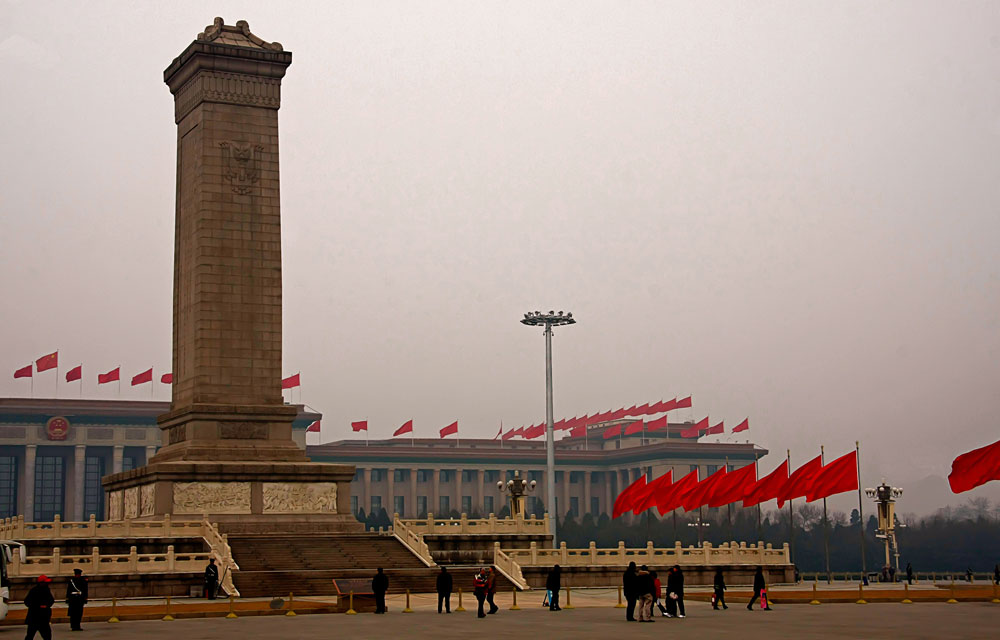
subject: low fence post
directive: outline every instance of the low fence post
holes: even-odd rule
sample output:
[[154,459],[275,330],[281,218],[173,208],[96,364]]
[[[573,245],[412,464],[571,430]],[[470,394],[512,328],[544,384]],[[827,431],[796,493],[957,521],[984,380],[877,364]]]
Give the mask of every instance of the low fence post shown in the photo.
[[566,589],[566,604],[565,609],[569,610],[574,608],[571,602],[571,588],[568,584],[565,589]]
[[353,589],[349,593],[349,608],[346,612],[347,615],[354,615],[358,613],[353,609]]
[[904,599],[900,603],[907,604],[911,604],[913,603],[909,596],[908,587],[908,583],[904,581]]
[[457,612],[463,612],[467,610],[463,607],[462,600],[462,589],[460,586],[458,589],[458,607],[454,610]]
[[238,617],[234,610],[234,596],[230,594],[229,599],[229,609],[228,614],[224,617],[227,619],[235,619]]
[[97,575],[100,570],[100,550],[98,546],[93,546],[91,554],[91,565],[90,569],[91,575]]
[[402,613],[414,613],[410,606],[410,589],[406,589],[405,597],[406,597],[405,603],[405,607],[402,611]]
[[863,583],[859,583],[858,590],[858,600],[855,602],[858,604],[867,604],[867,602],[864,598],[863,591]]
[[953,575],[951,581],[949,590],[950,596],[946,603],[950,604],[954,604],[959,603],[955,597],[955,581]]
[[162,620],[165,621],[173,621],[174,617],[170,613],[171,596],[167,594],[166,599],[166,612]]
[[294,593],[290,591],[289,596],[289,601],[288,610],[285,615],[285,616],[289,617],[293,617],[297,615],[294,611]]
[[518,610],[522,609],[517,605],[517,589],[515,585],[512,590],[513,603],[509,610]]
[[112,601],[112,606],[111,617],[106,621],[109,623],[119,623],[120,621],[116,614],[117,614],[117,598],[113,596]]
[[995,604],[1000,604],[1000,597],[998,597],[998,586],[996,582],[995,582],[993,586],[993,598],[991,602]]
[[814,581],[812,585],[812,600],[808,603],[811,605],[818,605],[822,603],[818,599],[816,582]]
[[53,548],[52,559],[52,565],[51,572],[53,575],[57,575],[60,573],[61,565],[61,548],[57,546]]
[[623,593],[623,588],[620,584],[617,589],[618,593],[618,602],[614,608],[626,608],[622,601]]

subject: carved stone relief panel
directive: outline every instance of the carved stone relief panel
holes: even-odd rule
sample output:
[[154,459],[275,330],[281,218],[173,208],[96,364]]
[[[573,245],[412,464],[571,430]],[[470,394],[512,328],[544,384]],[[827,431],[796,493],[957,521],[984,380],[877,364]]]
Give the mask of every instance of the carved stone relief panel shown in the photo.
[[337,484],[330,482],[325,483],[263,483],[263,513],[337,513]]
[[222,423],[219,428],[221,439],[266,439],[268,435],[267,427],[265,424],[249,422],[236,422],[234,423]]
[[251,513],[250,496],[250,482],[173,482],[173,514],[201,514],[205,512],[215,514],[247,514]]
[[153,515],[155,510],[154,493],[155,484],[149,483],[140,486],[140,515],[143,516]]
[[119,521],[123,519],[123,490],[114,490],[109,493],[109,520],[114,521]]
[[139,509],[139,486],[126,488],[124,491],[124,518],[127,519],[138,517]]

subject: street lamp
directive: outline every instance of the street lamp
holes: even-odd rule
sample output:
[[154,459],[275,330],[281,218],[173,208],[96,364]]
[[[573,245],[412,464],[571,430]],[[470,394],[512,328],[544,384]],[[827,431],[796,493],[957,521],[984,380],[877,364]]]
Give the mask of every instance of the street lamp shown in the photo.
[[886,484],[883,477],[882,484],[874,488],[865,488],[865,494],[876,502],[878,510],[878,530],[875,537],[885,540],[885,568],[890,566],[890,545],[894,552],[896,573],[899,573],[899,551],[895,533],[895,498],[902,496],[903,488],[893,487]]
[[523,517],[525,509],[525,494],[534,491],[537,484],[535,480],[527,481],[520,476],[518,471],[515,470],[513,478],[504,482],[501,480],[496,482],[498,490],[502,493],[509,493],[511,502],[510,509],[511,517],[516,518],[519,514]]
[[553,546],[557,545],[557,525],[558,515],[555,511],[555,490],[553,404],[552,375],[552,350],[551,345],[552,327],[575,324],[572,313],[560,311],[557,313],[551,310],[547,314],[537,311],[525,313],[521,323],[530,326],[544,326],[544,330],[546,353],[546,419],[547,485],[547,496],[553,539]]

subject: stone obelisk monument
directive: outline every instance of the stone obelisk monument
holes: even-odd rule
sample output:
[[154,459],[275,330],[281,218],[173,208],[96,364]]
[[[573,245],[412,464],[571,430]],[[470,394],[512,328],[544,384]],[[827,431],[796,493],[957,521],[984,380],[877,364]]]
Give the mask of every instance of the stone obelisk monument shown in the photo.
[[297,408],[285,405],[281,394],[282,309],[278,123],[281,81],[292,60],[291,53],[252,34],[244,20],[231,27],[218,18],[165,69],[164,79],[174,97],[177,132],[177,171],[173,308],[173,390],[171,411],[159,418],[164,445],[145,467],[105,477],[109,519],[200,515],[206,513],[230,531],[273,530],[359,530],[348,506],[354,466],[311,463],[292,439],[291,426]]

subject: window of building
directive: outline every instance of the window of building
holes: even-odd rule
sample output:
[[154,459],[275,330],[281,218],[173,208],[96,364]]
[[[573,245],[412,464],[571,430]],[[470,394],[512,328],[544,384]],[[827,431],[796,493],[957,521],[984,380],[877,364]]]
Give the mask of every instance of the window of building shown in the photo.
[[604,472],[591,472],[591,484],[601,484],[604,480]]
[[462,479],[463,483],[468,482],[476,482],[476,470],[462,470]]
[[494,514],[494,496],[484,496],[484,514]]
[[500,472],[497,470],[486,470],[484,473],[484,482],[488,484],[497,482],[500,477]]
[[527,475],[529,481],[533,480],[539,483],[541,483],[543,476],[543,471],[529,471]]
[[505,480],[510,480],[514,478],[515,472],[514,470],[507,470],[505,473]]
[[471,514],[472,510],[472,496],[462,496],[461,501],[461,512],[467,515]]
[[401,518],[405,516],[405,505],[404,496],[394,496],[393,503],[394,513],[399,514]]
[[371,508],[370,513],[377,513],[382,507],[382,500],[381,496],[371,496],[370,499]]
[[362,469],[356,467],[356,468],[353,479],[351,480],[354,482],[358,482],[362,481],[363,476],[362,475]]
[[357,515],[359,511],[358,504],[358,496],[352,495],[350,498],[350,509],[353,514]]
[[570,497],[570,512],[573,518],[579,518],[579,497]]
[[371,482],[382,482],[386,480],[387,474],[387,469],[371,469]]
[[442,469],[439,473],[440,482],[444,483],[453,481],[454,477],[454,470]]
[[393,478],[394,482],[404,482],[409,480],[409,469],[393,469]]
[[570,474],[570,484],[579,484],[582,480],[582,472],[578,471],[571,471]]
[[134,456],[123,456],[122,467],[122,471],[129,471],[137,468],[138,467],[136,459]]
[[38,456],[35,463],[34,520],[38,522],[48,522],[53,520],[55,515],[63,515],[64,482],[65,478],[63,457],[53,456]]
[[595,516],[600,514],[599,498],[595,497],[591,497],[590,504],[590,513],[595,515]]
[[427,507],[428,501],[427,496],[421,495],[417,497],[417,517],[427,517]]
[[562,484],[564,481],[564,472],[562,471],[555,471],[555,483],[558,484]]
[[706,477],[713,474],[719,469],[719,465],[707,465],[706,468]]
[[447,517],[451,511],[450,504],[450,496],[439,496],[439,514],[443,517]]
[[417,482],[430,482],[432,475],[431,477],[432,470],[428,469],[417,469]]
[[105,462],[102,457],[92,456],[87,456],[85,461],[84,494],[84,518],[88,519],[93,514],[97,520],[104,520],[104,494],[100,479],[105,475]]
[[17,516],[17,501],[18,479],[17,458],[13,456],[2,456],[0,459],[0,517],[4,518]]
[[698,465],[690,465],[689,468],[689,472],[693,472],[698,470]]

